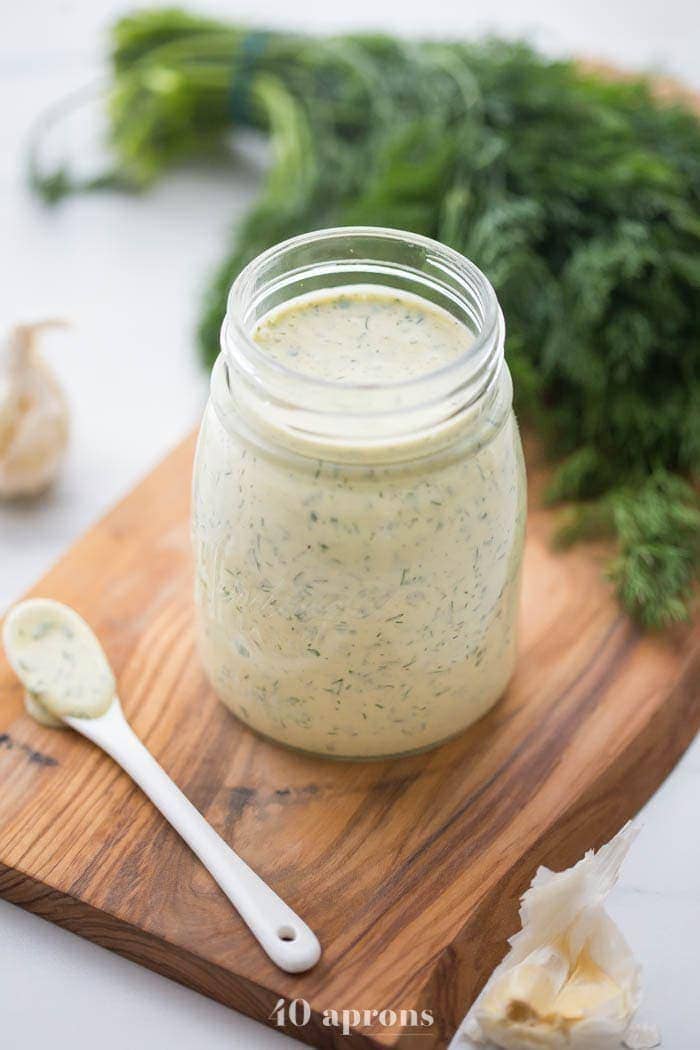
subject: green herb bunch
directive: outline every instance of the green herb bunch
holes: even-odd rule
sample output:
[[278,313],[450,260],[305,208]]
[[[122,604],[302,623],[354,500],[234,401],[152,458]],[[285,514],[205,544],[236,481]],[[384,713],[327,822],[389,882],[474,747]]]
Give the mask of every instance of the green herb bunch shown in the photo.
[[[331,225],[374,224],[414,230],[448,243],[475,261],[494,283],[507,319],[507,352],[520,413],[535,425],[557,463],[547,498],[569,504],[561,542],[607,534],[616,536],[618,551],[610,571],[623,604],[643,626],[663,626],[687,616],[700,558],[700,512],[694,483],[700,464],[700,121],[687,107],[657,100],[643,81],[612,81],[568,63],[548,61],[526,46],[493,39],[476,43],[410,42],[373,34],[319,38],[252,30],[171,10],[141,11],[116,23],[113,33],[114,80],[109,97],[115,167],[105,182],[145,188],[179,160],[223,151],[233,130],[247,125],[270,136],[273,161],[259,200],[232,238],[231,250],[207,291],[198,337],[206,362],[214,360],[227,289],[242,265],[268,245],[299,232]],[[63,170],[34,179],[46,196],[58,197],[73,187]]]

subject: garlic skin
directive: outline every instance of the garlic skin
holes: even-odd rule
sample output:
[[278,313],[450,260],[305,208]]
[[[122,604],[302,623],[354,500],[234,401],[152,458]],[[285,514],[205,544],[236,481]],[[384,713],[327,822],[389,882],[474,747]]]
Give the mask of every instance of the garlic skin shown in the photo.
[[590,851],[573,868],[557,873],[540,867],[520,903],[521,930],[509,940],[510,951],[494,972],[468,1014],[463,1031],[464,1041],[474,1047],[490,1046],[510,1050],[619,1050],[641,998],[640,971],[622,934],[603,908],[606,899],[616,882],[622,864],[637,831],[628,823],[613,840],[596,852]]
[[657,1026],[642,1022],[636,1023],[630,1028],[623,1041],[623,1046],[628,1050],[651,1050],[661,1045],[661,1038]]
[[59,321],[47,321],[32,325],[20,325],[14,328],[0,352],[0,498],[5,499],[35,495],[45,489],[53,480],[64,456],[69,435],[69,416],[67,402],[58,381],[35,347],[37,334],[43,329],[64,324]]

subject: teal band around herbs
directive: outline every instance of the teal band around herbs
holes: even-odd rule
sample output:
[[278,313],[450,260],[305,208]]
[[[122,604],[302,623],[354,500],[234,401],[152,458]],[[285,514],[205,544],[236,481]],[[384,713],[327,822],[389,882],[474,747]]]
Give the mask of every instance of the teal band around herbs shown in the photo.
[[255,30],[246,34],[241,43],[240,50],[236,57],[235,69],[230,88],[230,110],[233,120],[240,124],[249,124],[253,122],[253,114],[251,96],[251,85],[253,72],[257,63],[264,53],[273,34],[269,31]]

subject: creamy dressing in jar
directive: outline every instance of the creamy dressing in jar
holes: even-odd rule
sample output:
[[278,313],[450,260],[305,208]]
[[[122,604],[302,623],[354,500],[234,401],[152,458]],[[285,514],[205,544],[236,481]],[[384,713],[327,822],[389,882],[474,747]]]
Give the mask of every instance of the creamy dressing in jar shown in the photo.
[[[206,670],[220,698],[237,716],[259,732],[293,747],[342,758],[391,756],[429,747],[456,734],[485,712],[503,692],[514,666],[516,608],[525,516],[524,475],[519,436],[510,405],[510,381],[500,355],[485,356],[478,336],[453,310],[403,287],[340,282],[279,300],[249,323],[250,359],[224,355],[214,371],[211,402],[202,425],[195,472],[193,530],[201,650]],[[313,399],[297,386],[311,382]]]
[[253,332],[253,339],[272,358],[301,373],[338,383],[347,381],[369,383],[421,376],[438,369],[464,354],[473,340],[472,334],[452,315],[414,295],[379,286],[349,286],[295,298],[272,311],[259,322]]

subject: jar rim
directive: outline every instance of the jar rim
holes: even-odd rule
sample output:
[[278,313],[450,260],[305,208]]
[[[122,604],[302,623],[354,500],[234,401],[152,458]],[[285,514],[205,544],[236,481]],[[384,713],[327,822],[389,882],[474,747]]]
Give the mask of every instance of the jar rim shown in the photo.
[[[238,274],[229,291],[226,311],[221,330],[221,346],[225,353],[235,347],[255,369],[260,368],[298,384],[300,389],[363,394],[369,391],[410,391],[459,374],[469,358],[478,364],[483,354],[496,338],[503,321],[495,290],[486,276],[474,263],[456,250],[432,238],[401,229],[373,226],[326,227],[292,237],[277,243],[256,256]],[[341,238],[370,238],[408,242],[442,259],[478,288],[483,304],[483,320],[464,351],[440,367],[405,379],[364,382],[352,382],[330,379],[293,369],[265,352],[250,335],[244,319],[242,304],[246,287],[256,272],[294,248]]]

